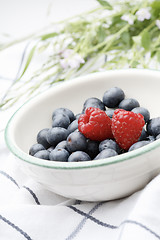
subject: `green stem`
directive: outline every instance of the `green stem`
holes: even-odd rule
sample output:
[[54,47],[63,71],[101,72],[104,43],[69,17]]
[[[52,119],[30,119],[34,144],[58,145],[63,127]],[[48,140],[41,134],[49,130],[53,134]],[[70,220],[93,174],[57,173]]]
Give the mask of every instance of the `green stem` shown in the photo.
[[127,24],[115,34],[114,35],[110,40],[106,46],[104,47],[103,52],[106,52],[117,38],[120,37],[121,34],[127,30],[130,26],[131,25]]

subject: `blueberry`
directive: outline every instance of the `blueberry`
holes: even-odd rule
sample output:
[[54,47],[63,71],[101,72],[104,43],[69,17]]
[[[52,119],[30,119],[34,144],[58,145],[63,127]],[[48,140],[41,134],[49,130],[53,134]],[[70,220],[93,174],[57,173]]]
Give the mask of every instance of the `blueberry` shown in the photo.
[[56,147],[56,149],[59,148],[67,150],[67,142],[68,141],[64,140],[60,142],[56,145],[55,149]]
[[49,153],[54,150],[54,147],[52,146],[47,149],[47,150]]
[[52,121],[53,119],[52,126],[53,127],[57,127],[68,128],[69,124],[70,124],[70,120],[68,116],[64,114],[58,113],[57,114],[53,116]]
[[43,129],[40,131],[39,132],[37,135],[37,141],[38,143],[43,145],[46,149],[50,147],[50,145],[47,139],[47,135],[49,130],[49,128],[44,128],[46,129]]
[[39,151],[41,150],[45,150],[44,146],[41,144],[35,143],[37,144],[32,145],[30,149],[29,150],[29,154],[33,156],[34,155]]
[[87,139],[87,145],[86,152],[91,158],[92,159],[98,155],[99,151],[99,142],[98,141],[94,141],[89,139]]
[[82,113],[79,113],[75,115],[75,118],[78,119],[79,119],[79,118]]
[[105,111],[108,117],[109,116],[111,119],[114,113],[114,110],[112,109],[108,109]]
[[105,140],[101,142],[100,142],[99,146],[99,150],[100,152],[104,150],[105,149],[112,149],[118,153],[119,155],[120,151],[120,147],[119,146],[114,140],[110,139],[107,139]]
[[140,106],[139,102],[135,99],[131,98],[127,98],[129,99],[125,99],[121,101],[118,107],[118,108],[123,109],[127,111],[131,111],[133,109]]
[[42,159],[49,160],[49,152],[46,150],[42,150],[38,151],[35,155],[34,153],[34,157]]
[[120,102],[124,99],[125,95],[122,89],[117,87],[113,87],[111,88],[104,93],[103,98],[103,102],[105,105],[106,106],[109,108],[113,108],[117,107]]
[[137,142],[132,145],[129,149],[128,151],[131,151],[137,149],[146,145],[150,143],[149,141],[144,141],[146,140],[138,142]]
[[147,139],[148,135],[145,129],[143,127],[141,134],[141,135],[138,140],[138,141],[142,141]]
[[50,152],[49,157],[50,160],[55,161],[67,162],[68,160],[69,154],[67,150],[60,148],[62,149],[58,148],[55,148],[54,150]]
[[88,98],[84,103],[82,113],[85,113],[85,110],[89,107],[93,107],[98,108],[104,111],[105,111],[105,106],[103,102],[99,99],[94,97],[90,98]]
[[155,137],[150,135],[148,136],[147,136],[146,140],[150,141],[151,142],[155,141]]
[[78,119],[75,120],[69,125],[67,129],[68,129],[69,133],[74,132],[77,128],[78,130]]
[[157,118],[153,118],[149,120],[146,127],[147,131],[148,134],[154,136],[155,137],[160,134],[160,117],[155,117]]
[[66,115],[69,117],[71,123],[74,119],[75,121],[75,116],[73,112],[69,109],[67,108],[59,108],[55,109],[52,115],[52,119],[55,118],[53,117],[59,113]]
[[137,108],[133,108],[132,111],[132,112],[137,113],[139,113],[143,115],[145,123],[147,123],[148,122],[150,118],[150,114],[148,110],[146,108],[142,107],[135,107]]
[[82,151],[77,151],[73,152],[70,156],[69,155],[68,162],[77,162],[86,161],[90,161],[91,160],[90,156],[86,153]]
[[89,104],[95,104],[93,103],[98,104],[102,105],[102,108],[103,106],[105,110],[105,108],[103,103],[99,98],[93,97],[89,97],[91,98],[86,99],[83,106],[87,106]]
[[156,140],[160,139],[160,135],[159,133],[156,137]]
[[49,129],[47,136],[47,139],[49,143],[53,146],[55,146],[60,142],[67,139],[69,133],[67,129],[60,127],[56,127]]
[[99,159],[103,159],[118,155],[116,151],[112,149],[108,149],[110,148],[106,149],[105,149],[100,152],[94,159],[96,160]]
[[67,148],[69,152],[81,151],[85,151],[86,150],[87,140],[83,134],[78,131],[73,131],[75,132],[70,133],[68,137],[67,138]]

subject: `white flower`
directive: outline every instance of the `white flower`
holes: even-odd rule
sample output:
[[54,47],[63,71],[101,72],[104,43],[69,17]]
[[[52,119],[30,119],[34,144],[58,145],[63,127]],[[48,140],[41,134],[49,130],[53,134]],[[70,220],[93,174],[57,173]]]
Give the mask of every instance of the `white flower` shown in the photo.
[[72,55],[74,54],[74,50],[70,49],[65,49],[62,54],[63,59],[64,58],[68,58]]
[[126,21],[131,25],[133,25],[134,21],[135,18],[133,18],[135,17],[129,14],[125,14],[120,18],[125,21]]
[[79,68],[79,67],[81,63],[85,63],[84,59],[77,53],[73,52],[75,51],[71,49],[67,49],[63,52],[62,57],[64,58],[60,60],[60,65],[61,63],[62,68],[66,69],[69,68],[69,67],[73,69],[74,68]]
[[132,50],[127,51],[127,54],[126,55],[130,61],[133,57],[134,55],[134,54]]
[[[70,49],[65,49],[69,46],[68,45],[72,44],[70,45],[75,46],[75,41],[74,43],[73,38],[69,37],[68,38],[62,41],[62,42],[61,44],[61,39],[57,38],[56,41],[57,42],[54,46],[54,52],[58,54],[59,54],[63,53],[68,50],[72,50]],[[62,39],[64,36],[63,34],[63,36]],[[66,53],[67,55],[67,52]]]
[[159,30],[160,28],[160,20],[156,20],[156,24],[158,28]]
[[142,8],[136,12],[137,19],[142,22],[143,21],[146,19],[149,20],[151,17],[151,15],[148,9],[146,8]]
[[65,40],[67,36],[67,35],[63,33],[64,34],[60,34],[58,37],[58,40],[61,41]]
[[72,68],[78,68],[79,67],[81,63],[85,63],[84,59],[78,54],[77,53],[70,59],[69,59],[68,63],[69,61],[69,66]]
[[60,44],[58,43],[54,45],[54,52],[59,54],[60,51],[61,53],[62,48]]
[[107,18],[110,14],[110,10],[104,9],[106,10],[102,11],[101,16],[97,16],[103,18]]
[[65,39],[63,45],[65,48],[69,46],[68,45],[72,44],[71,45],[74,43],[75,43],[72,37],[67,37],[69,38]]
[[[112,10],[116,12],[115,13],[122,11],[121,10],[121,6],[120,6],[116,4],[114,6],[114,10]],[[121,5],[123,2],[124,1],[121,1]]]
[[63,69],[67,69],[68,67],[68,63],[67,59],[61,59],[60,62],[60,64]]

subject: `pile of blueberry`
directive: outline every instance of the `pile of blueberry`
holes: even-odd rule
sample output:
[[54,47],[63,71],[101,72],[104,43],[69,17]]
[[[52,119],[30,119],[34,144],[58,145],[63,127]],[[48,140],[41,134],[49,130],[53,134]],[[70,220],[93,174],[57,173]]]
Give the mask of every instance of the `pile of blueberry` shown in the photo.
[[117,155],[126,152],[125,150],[120,148],[115,139],[106,139],[102,141],[96,141],[85,137],[78,129],[78,120],[81,114],[84,114],[87,108],[92,107],[104,110],[111,120],[115,110],[115,109],[119,108],[124,110],[142,114],[144,118],[145,124],[138,142],[134,143],[127,151],[131,151],[147,144],[160,138],[160,117],[152,118],[151,120],[149,111],[145,108],[140,106],[139,102],[135,99],[131,98],[126,98],[123,90],[117,87],[113,87],[106,91],[103,96],[101,100],[95,97],[89,98],[84,102],[81,113],[76,115],[69,109],[65,108],[58,108],[53,112],[52,117],[52,127],[43,129],[37,134],[37,143],[31,146],[29,150],[29,154],[35,157],[47,160],[56,161],[68,162],[89,161],[95,159],[101,159]]

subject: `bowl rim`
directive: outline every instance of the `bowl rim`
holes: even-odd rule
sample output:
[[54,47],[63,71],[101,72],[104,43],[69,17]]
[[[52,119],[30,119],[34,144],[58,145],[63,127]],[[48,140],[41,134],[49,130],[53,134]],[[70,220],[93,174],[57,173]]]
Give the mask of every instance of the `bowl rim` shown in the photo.
[[[142,155],[146,153],[159,147],[160,147],[160,139],[159,139],[140,148],[133,151],[124,153],[120,155],[114,156],[109,158],[83,162],[63,162],[49,161],[37,158],[30,155],[21,150],[15,143],[11,133],[12,131],[12,126],[11,126],[14,119],[18,112],[27,104],[37,97],[40,97],[40,95],[44,94],[48,91],[52,91],[55,87],[60,85],[61,84],[65,85],[70,84],[73,79],[65,82],[61,82],[55,85],[51,88],[46,90],[38,95],[31,98],[21,105],[13,114],[10,118],[5,128],[4,136],[6,144],[10,151],[17,157],[25,162],[26,162],[32,165],[36,165],[38,167],[43,167],[53,169],[61,169],[65,170],[70,169],[70,170],[92,168],[106,166],[127,161]],[[117,72],[121,72],[125,74],[127,74],[127,72],[138,73],[148,72],[153,74],[160,74],[160,70],[144,69],[118,69],[114,70],[107,70],[103,72],[98,72],[87,74],[87,75],[74,78],[74,82],[90,77],[96,76],[100,76],[109,73],[114,75]]]

